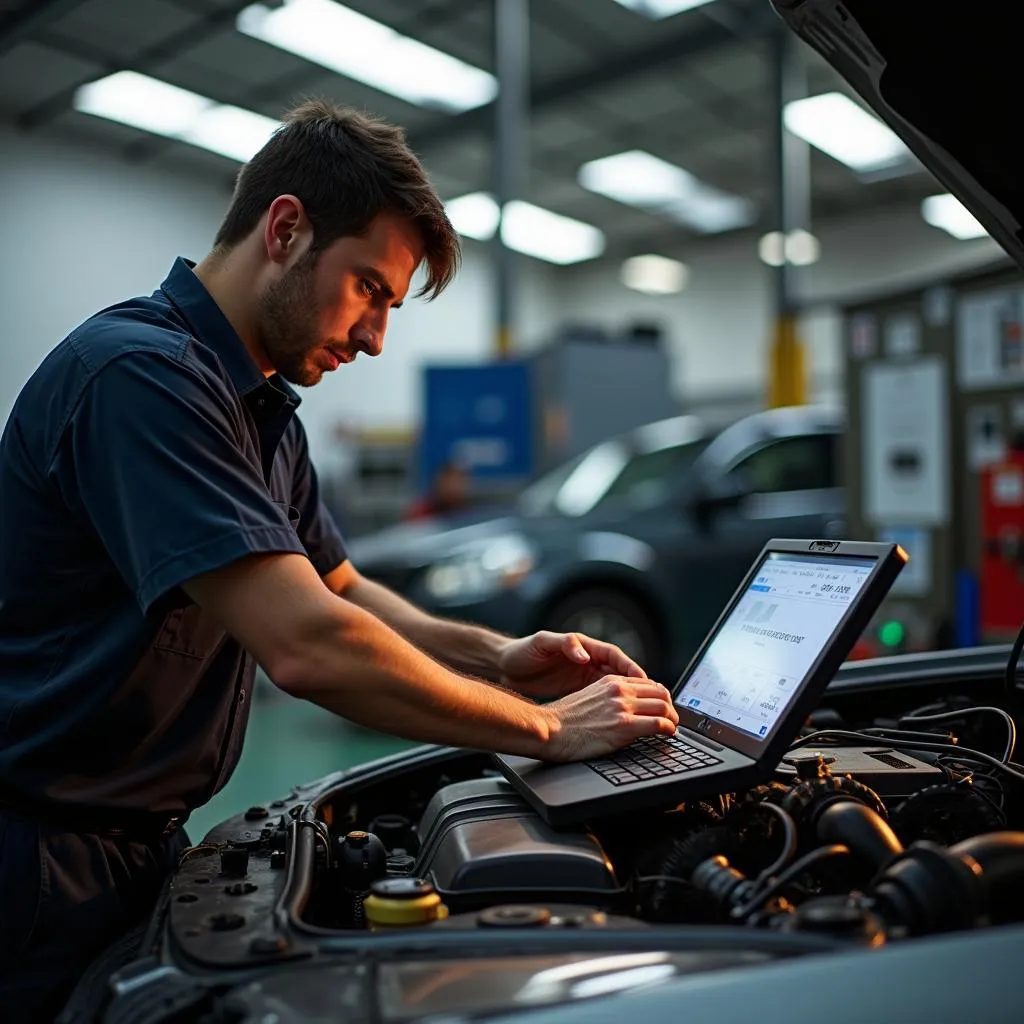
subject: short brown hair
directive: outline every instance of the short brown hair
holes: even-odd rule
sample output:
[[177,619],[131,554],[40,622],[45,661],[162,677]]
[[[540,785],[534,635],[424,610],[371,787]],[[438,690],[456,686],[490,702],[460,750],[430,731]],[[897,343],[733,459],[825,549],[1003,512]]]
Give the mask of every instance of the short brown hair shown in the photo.
[[408,147],[402,129],[384,121],[320,100],[309,100],[289,112],[269,141],[239,172],[232,203],[215,238],[215,250],[231,249],[251,233],[276,197],[289,193],[301,200],[314,231],[313,251],[322,251],[340,237],[361,235],[378,214],[386,212],[408,218],[420,231],[424,244],[428,278],[418,294],[435,298],[451,282],[458,268],[460,256],[459,239],[420,161]]

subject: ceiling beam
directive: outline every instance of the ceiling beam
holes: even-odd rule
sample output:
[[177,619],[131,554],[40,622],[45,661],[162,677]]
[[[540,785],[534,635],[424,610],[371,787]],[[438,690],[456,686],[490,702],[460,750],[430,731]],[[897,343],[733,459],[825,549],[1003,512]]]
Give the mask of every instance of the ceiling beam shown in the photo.
[[[764,37],[778,19],[771,8],[759,8],[726,25],[717,19],[705,19],[700,26],[619,55],[605,57],[579,72],[575,72],[538,85],[531,89],[530,110],[534,113],[596,89],[601,89],[662,67],[705,56],[743,40],[753,41]],[[473,134],[491,131],[494,114],[494,102],[460,114],[441,118],[432,126],[409,133],[409,140],[414,149],[421,152]]]
[[[230,100],[234,105],[259,110],[265,103],[278,105],[282,96],[289,96],[288,104],[295,102],[291,97],[304,91],[309,83],[331,72],[323,66],[300,58],[301,67],[279,78],[267,81]],[[397,31],[410,36],[430,18],[432,28],[436,29],[462,16],[477,0],[437,0],[434,4],[425,3],[406,20],[391,26]],[[126,147],[122,155],[130,163],[141,163],[151,160],[175,146],[182,145],[180,141],[165,137],[145,135]]]
[[31,38],[36,32],[68,13],[83,2],[83,0],[37,0],[27,5],[23,10],[5,19],[0,22],[0,56],[8,52],[21,42]]
[[[563,43],[580,47],[599,60],[613,59],[618,48],[613,37],[588,25],[572,12],[556,3],[535,4],[531,11],[533,18],[559,37]],[[714,115],[715,121],[736,129],[737,107],[746,105],[738,102],[738,98],[715,85],[693,68],[688,68],[685,73],[685,92],[698,108]],[[632,113],[628,118],[614,112],[600,95],[589,94],[585,113],[582,102],[578,108],[583,119],[628,130],[636,119]],[[722,0],[703,12],[706,16],[720,8],[724,9],[714,18],[741,39],[744,38],[744,27],[735,7],[731,7]],[[741,130],[748,130],[749,125],[744,124]],[[749,117],[738,119],[749,121]]]
[[123,70],[129,70],[146,73],[161,63],[176,57],[184,50],[200,43],[226,28],[233,27],[238,13],[252,2],[252,0],[237,0],[222,8],[216,8],[199,18],[195,23],[148,48],[140,50],[132,61],[104,60],[98,73],[76,82],[21,113],[16,119],[17,126],[24,130],[36,129],[50,122],[70,107],[78,88],[104,75]]

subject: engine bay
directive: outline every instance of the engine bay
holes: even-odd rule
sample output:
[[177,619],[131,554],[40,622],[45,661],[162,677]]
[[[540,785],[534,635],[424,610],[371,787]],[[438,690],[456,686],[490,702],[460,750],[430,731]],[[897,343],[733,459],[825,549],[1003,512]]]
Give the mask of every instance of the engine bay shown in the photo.
[[902,938],[1024,919],[1024,830],[1024,769],[1014,764],[1015,727],[1006,710],[954,694],[864,721],[826,706],[814,713],[772,780],[745,792],[556,830],[535,814],[480,754],[455,757],[433,774],[367,787],[354,794],[341,787],[322,796],[317,811],[322,833],[315,882],[301,920],[318,930],[345,932],[368,929],[365,902],[375,890],[397,895],[415,879],[419,894],[433,893],[441,910],[428,928],[732,926],[814,934],[874,946]]
[[[862,1008],[900,1020],[894,998],[916,1011],[926,997],[941,1015],[956,1000],[971,1020],[979,1004],[1003,1012],[993,980],[1016,955],[1024,922],[1024,767],[1014,759],[1019,695],[1004,682],[1005,654],[989,651],[845,668],[771,777],[753,788],[699,801],[603,817],[570,828],[549,826],[506,782],[489,754],[425,746],[306,784],[218,825],[180,862],[155,925],[153,955],[113,976],[122,1020],[141,1020],[135,1000],[158,998],[205,1007],[245,1005],[252,1021],[286,1004],[302,1008],[296,1019],[331,1019],[340,1002],[363,1005],[366,1019],[402,1022],[424,1015],[486,1013],[564,1003],[636,988],[667,1014],[680,984],[718,1020],[745,1020],[762,971],[787,971],[814,1006],[850,978],[848,956],[871,951],[879,990],[851,993],[846,1020],[884,1019]],[[934,976],[926,992],[906,980],[915,971]]]
[[[670,1013],[682,985],[717,1020],[745,1020],[764,971],[786,972],[814,1006],[848,983],[851,957],[870,950],[879,989],[851,991],[845,1020],[900,1019],[894,998],[916,1013],[929,1000],[936,1020],[955,1002],[969,1019],[1004,1019],[995,981],[1016,958],[1024,923],[1024,767],[1014,759],[1020,691],[1006,686],[1004,652],[992,650],[844,667],[771,777],[756,787],[703,800],[598,818],[570,828],[546,824],[505,780],[487,753],[424,746],[306,784],[223,822],[183,855],[150,931],[149,954],[112,975],[119,1021],[171,1019],[139,1015],[138,1001],[235,1011],[243,1002],[252,1021],[290,1004],[301,1019],[331,1019],[340,1002],[364,1007],[351,1019],[405,1022],[420,1016],[483,1013],[563,1003],[638,988],[656,1015]],[[916,971],[935,979],[924,988],[906,981]],[[975,1014],[982,1003],[997,1016]]]

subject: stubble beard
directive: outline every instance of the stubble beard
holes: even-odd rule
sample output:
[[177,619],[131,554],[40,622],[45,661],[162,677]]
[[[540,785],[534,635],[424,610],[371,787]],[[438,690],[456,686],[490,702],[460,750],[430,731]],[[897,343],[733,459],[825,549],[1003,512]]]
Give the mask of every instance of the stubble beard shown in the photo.
[[270,285],[261,299],[258,335],[261,346],[271,365],[287,382],[303,387],[311,387],[320,381],[325,371],[310,359],[319,346],[316,340],[316,316],[314,277],[316,254],[309,252],[280,280]]

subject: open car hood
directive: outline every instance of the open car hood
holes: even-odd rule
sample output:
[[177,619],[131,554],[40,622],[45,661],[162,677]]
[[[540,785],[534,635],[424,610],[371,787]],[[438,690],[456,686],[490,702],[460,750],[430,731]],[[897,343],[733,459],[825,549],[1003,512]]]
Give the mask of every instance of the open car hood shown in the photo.
[[775,9],[796,34],[821,54],[950,192],[959,198],[1019,266],[1024,267],[1024,179],[1016,157],[1020,120],[1020,38],[1014,20],[1018,4],[903,3],[881,0],[771,0]]

